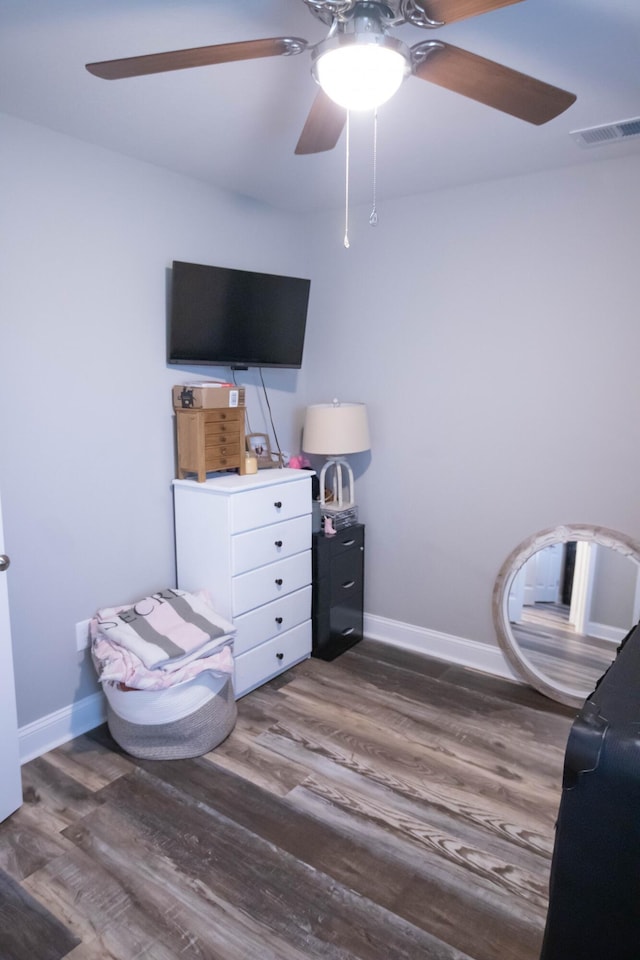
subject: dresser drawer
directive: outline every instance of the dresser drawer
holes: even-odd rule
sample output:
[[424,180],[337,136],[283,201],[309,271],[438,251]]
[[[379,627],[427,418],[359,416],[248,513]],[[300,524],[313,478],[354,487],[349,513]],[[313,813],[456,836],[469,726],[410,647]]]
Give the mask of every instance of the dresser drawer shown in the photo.
[[234,575],[240,574],[264,565],[309,549],[312,530],[312,522],[311,513],[284,522],[235,535],[232,539],[232,571]]
[[231,583],[232,599],[232,614],[234,618],[263,604],[268,603],[305,586],[311,582],[311,550],[300,553],[233,578]]
[[311,621],[309,620],[273,639],[235,657],[235,671],[234,686],[236,699],[241,696],[311,655]]
[[311,586],[288,594],[247,613],[235,618],[233,623],[237,630],[233,643],[233,654],[237,657],[266,640],[278,637],[307,620],[311,615]]
[[236,618],[233,625],[238,629],[234,639],[234,655],[238,656],[268,639],[281,635],[310,618],[312,587],[308,586],[255,609]]
[[307,480],[303,481],[275,484],[249,491],[231,499],[231,530],[234,534],[311,513],[312,506],[311,491],[311,475]]

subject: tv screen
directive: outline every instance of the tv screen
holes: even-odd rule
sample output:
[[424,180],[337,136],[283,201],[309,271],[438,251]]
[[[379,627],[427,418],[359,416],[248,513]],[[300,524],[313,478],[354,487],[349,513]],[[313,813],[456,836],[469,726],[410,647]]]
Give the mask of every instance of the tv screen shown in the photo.
[[251,272],[242,270],[174,261],[172,271],[171,300],[169,320],[168,359],[169,364],[202,364],[244,367],[255,366],[301,368],[310,282],[306,279]]

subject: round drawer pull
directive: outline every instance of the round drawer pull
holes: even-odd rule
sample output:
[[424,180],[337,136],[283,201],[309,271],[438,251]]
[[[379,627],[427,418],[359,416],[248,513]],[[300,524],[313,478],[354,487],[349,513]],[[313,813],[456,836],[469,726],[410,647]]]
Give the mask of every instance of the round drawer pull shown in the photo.
[[279,616],[275,618],[275,622],[280,625],[283,621],[283,617]]
[[350,635],[355,632],[355,628],[354,627],[350,627],[342,631],[342,636],[346,637]]
[[274,501],[274,506],[276,509],[280,509],[282,506],[282,501],[276,501],[275,503]]
[[283,541],[281,540],[277,540],[275,541],[275,545],[277,548],[281,548],[283,545]]
[[275,579],[275,583],[277,586],[281,586],[283,583],[283,579],[281,578],[277,578]]
[[351,580],[351,581],[344,582],[342,585],[343,589],[347,590],[352,588],[355,584],[355,580]]
[[281,661],[284,657],[284,655],[281,651],[276,654],[276,658]]

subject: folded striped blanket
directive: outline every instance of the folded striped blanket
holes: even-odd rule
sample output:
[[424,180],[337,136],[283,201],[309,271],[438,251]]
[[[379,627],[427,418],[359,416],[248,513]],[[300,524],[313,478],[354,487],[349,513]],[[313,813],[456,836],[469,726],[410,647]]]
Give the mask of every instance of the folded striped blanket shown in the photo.
[[91,623],[91,635],[95,639],[100,635],[130,651],[137,656],[146,668],[171,670],[214,650],[218,643],[236,633],[233,624],[221,617],[201,597],[176,589],[167,589],[144,598],[132,605],[100,609]]
[[99,633],[92,645],[92,658],[100,682],[114,684],[137,690],[162,690],[187,682],[205,671],[217,676],[233,676],[234,666],[232,651],[233,639],[227,638],[218,642],[212,654],[205,653],[193,659],[173,665],[173,669],[147,669],[135,654],[118,644],[112,643]]

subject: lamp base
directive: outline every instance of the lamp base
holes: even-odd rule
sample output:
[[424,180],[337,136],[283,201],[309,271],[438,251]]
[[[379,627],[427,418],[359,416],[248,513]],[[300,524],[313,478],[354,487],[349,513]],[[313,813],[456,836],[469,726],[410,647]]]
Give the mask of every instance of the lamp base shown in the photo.
[[[354,495],[354,482],[353,471],[346,460],[337,458],[328,458],[321,471],[319,479],[321,509],[324,511],[328,509],[338,511],[355,506]],[[328,504],[325,499],[327,478],[334,498]],[[344,491],[343,468],[346,472],[346,478],[348,485],[348,499],[345,501]]]

